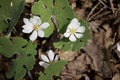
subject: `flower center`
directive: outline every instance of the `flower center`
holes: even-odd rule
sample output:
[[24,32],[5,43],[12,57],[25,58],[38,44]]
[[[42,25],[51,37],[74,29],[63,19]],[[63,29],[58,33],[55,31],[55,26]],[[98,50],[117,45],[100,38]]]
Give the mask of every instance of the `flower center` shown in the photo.
[[47,63],[49,64],[54,63],[52,62],[54,61],[50,61],[50,62]]
[[73,34],[75,34],[76,30],[77,29],[72,28],[71,30],[70,28],[70,33]]
[[38,25],[34,25],[33,29],[34,27],[34,30],[38,30],[39,28],[39,26]]

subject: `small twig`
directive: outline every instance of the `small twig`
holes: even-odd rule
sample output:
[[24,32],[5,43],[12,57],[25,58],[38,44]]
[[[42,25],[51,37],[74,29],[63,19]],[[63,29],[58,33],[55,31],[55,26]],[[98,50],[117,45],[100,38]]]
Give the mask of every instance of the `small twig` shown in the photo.
[[107,12],[101,14],[94,18],[96,18],[96,19],[108,14],[112,12],[111,11],[107,11]]
[[110,3],[113,14],[114,14],[115,10],[114,11],[114,6],[112,0],[110,0]]
[[27,72],[29,73],[27,73],[30,79],[33,80],[33,79],[32,75],[30,71]]
[[89,18],[89,21],[94,17],[101,13],[106,7],[102,8],[96,13]]
[[106,7],[109,7],[101,0],[98,1]]
[[[117,8],[114,8],[114,6],[112,2],[112,0],[110,0],[111,1],[111,3],[110,3],[111,4],[111,7],[107,6],[102,0],[99,0],[100,3],[103,4],[106,7],[115,11],[115,10],[119,10]],[[112,3],[112,4],[111,3]],[[113,6],[113,7],[112,7]]]
[[87,20],[89,21],[90,16],[94,11],[100,3],[101,2],[98,3],[94,6],[89,14],[88,13]]
[[58,23],[55,17],[53,16],[52,15],[51,19],[56,29],[58,28]]

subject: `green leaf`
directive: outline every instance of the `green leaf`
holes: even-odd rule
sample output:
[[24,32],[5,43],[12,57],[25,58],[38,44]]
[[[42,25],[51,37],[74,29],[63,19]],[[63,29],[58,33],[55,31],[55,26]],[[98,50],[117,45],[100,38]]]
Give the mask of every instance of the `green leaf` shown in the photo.
[[53,31],[54,27],[53,22],[52,23],[51,18],[53,18],[53,16],[56,20],[58,25],[58,30],[61,34],[62,33],[65,31],[66,27],[66,26],[70,21],[71,19],[75,17],[75,16],[72,9],[71,8],[68,2],[68,0],[61,0],[63,1],[59,0],[41,0],[39,1],[34,3],[34,5],[32,7],[32,13],[38,15],[40,15],[42,20],[45,21],[49,22],[50,24],[50,26],[47,30],[46,28],[45,34],[46,32],[46,37],[50,36]]
[[[2,29],[1,27],[0,29],[0,32],[4,31],[7,27],[8,29],[8,34],[11,30],[12,32],[12,30],[15,26],[18,21],[21,14],[23,10],[25,2],[25,0],[0,0],[0,23],[1,24],[1,23],[4,24],[4,28],[3,29],[3,25],[2,25],[0,25],[0,27],[2,26]],[[5,22],[8,18],[10,21],[10,23],[9,24]]]
[[66,63],[67,62],[62,60],[60,61],[59,61],[52,63],[45,69],[44,73],[40,72],[40,75],[39,80],[52,80],[52,77],[56,75],[57,76],[59,76],[61,70]]
[[34,63],[35,59],[36,52],[35,48],[37,47],[31,42],[32,41],[28,42],[24,39],[23,38],[15,37],[11,40],[11,39],[5,37],[1,37],[0,40],[0,54],[4,56],[9,58],[13,56],[13,55],[17,55],[16,56],[15,60],[14,58],[13,61],[12,65],[10,69],[7,73],[7,75],[6,73],[7,78],[12,78],[14,75],[14,79],[16,80],[19,80],[23,78],[25,75],[27,70],[31,70],[32,69],[35,62]]
[[4,20],[0,20],[0,33],[4,31],[8,26]]
[[5,0],[0,0],[0,20],[4,20],[5,19],[10,18],[11,14],[10,13],[12,12],[12,8],[11,4],[12,0],[7,1]]
[[17,23],[24,8],[25,2],[25,0],[13,0],[13,2],[14,6],[12,10],[13,12],[11,14],[11,20],[9,24],[8,33],[10,33],[13,29]]
[[78,39],[76,39],[78,40],[74,42],[70,42],[68,38],[64,38],[61,40],[57,42],[54,42],[54,47],[62,50],[63,51],[77,51],[75,52],[79,51],[83,46],[84,48],[84,46],[91,37],[90,31],[87,26],[89,26],[86,24],[88,23],[82,20],[80,20],[81,25],[84,26],[85,26],[86,30],[84,33],[82,38]]

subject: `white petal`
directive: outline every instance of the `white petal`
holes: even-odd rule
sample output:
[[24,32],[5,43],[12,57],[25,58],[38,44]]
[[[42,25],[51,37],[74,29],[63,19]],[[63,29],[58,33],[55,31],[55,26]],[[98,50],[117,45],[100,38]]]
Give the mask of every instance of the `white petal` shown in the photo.
[[33,31],[30,37],[29,36],[30,40],[35,41],[33,40],[37,39],[37,31]]
[[47,22],[45,22],[41,24],[40,27],[40,28],[44,29],[48,28],[50,24]]
[[72,33],[69,38],[69,40],[73,42],[77,40],[76,39],[74,35]]
[[85,32],[85,27],[84,26],[80,26],[76,31],[76,32],[80,32],[81,33]]
[[44,31],[40,30],[38,30],[38,36],[40,37],[44,37],[45,33],[44,35]]
[[75,33],[75,35],[78,39],[79,38],[83,37],[83,34]]
[[54,57],[54,53],[51,49],[50,51],[49,49],[48,56],[51,62],[52,60],[53,62]]
[[66,28],[68,29],[65,31],[69,33],[70,32],[70,28]]
[[46,62],[50,62],[47,56],[43,55],[41,55],[42,60]]
[[37,21],[37,25],[40,25],[42,22],[39,16],[33,16],[33,19]]
[[80,23],[76,23],[75,25],[75,29],[78,29],[80,27]]
[[30,21],[33,25],[37,25],[37,21],[32,18],[30,18]]
[[117,49],[120,53],[120,46],[117,42]]
[[68,28],[71,28],[69,29],[74,28],[74,23],[70,23],[68,26]]
[[31,33],[33,31],[29,29],[27,31],[27,29],[23,29],[22,32],[25,33]]
[[28,20],[30,19],[24,18],[23,17],[23,22],[27,25],[32,25],[32,23]]
[[73,18],[68,26],[68,28],[76,28],[80,26],[80,23],[79,23],[77,18]]
[[33,25],[23,25],[22,28],[26,29],[30,29],[28,28],[33,29]]
[[58,61],[58,55],[56,55],[54,60],[55,62]]
[[21,31],[24,33],[31,33],[33,31],[33,27],[29,25],[23,25],[22,28],[25,28]]
[[64,32],[64,35],[66,38],[70,36],[70,33],[66,32],[65,34]]
[[77,18],[73,18],[71,21],[71,23],[79,23]]
[[41,62],[40,60],[39,65],[45,68],[46,68],[49,64],[42,61]]
[[33,16],[33,18],[30,18],[30,22],[35,25],[40,25],[41,24],[41,20],[40,17],[36,16]]
[[22,32],[25,33],[30,33],[34,30],[30,29],[23,29]]
[[81,26],[77,24],[79,23],[73,24],[75,23],[70,23],[68,26],[69,29],[74,29],[72,28],[76,29],[80,27]]

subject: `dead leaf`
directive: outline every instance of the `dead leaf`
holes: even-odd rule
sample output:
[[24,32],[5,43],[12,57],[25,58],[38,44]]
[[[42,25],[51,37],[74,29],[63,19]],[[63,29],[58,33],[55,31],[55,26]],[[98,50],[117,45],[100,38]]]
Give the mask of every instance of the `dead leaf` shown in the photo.
[[61,60],[71,61],[79,54],[76,52],[71,51],[67,51],[63,53],[60,53],[59,55]]
[[98,33],[98,28],[100,24],[100,22],[98,21],[91,21],[90,20],[89,25],[90,28],[93,32]]
[[112,80],[120,80],[120,73],[116,73],[113,77]]
[[104,24],[103,27],[105,30],[104,35],[105,33],[104,38],[104,44],[106,48],[106,49],[110,47],[112,44],[113,46],[114,40],[112,37],[112,29],[111,29],[109,24]]
[[26,0],[26,3],[33,3],[35,1],[33,0]]
[[99,75],[105,78],[109,78],[112,77],[112,69],[111,71],[112,63],[110,61],[112,57],[111,56],[110,52],[105,48],[105,46],[104,41],[105,43],[104,38],[105,40],[104,35],[104,30],[102,30],[100,29],[99,33],[94,34],[92,40],[88,42],[88,43],[85,48],[85,50],[90,57],[92,58],[95,70],[96,71],[97,71]]
[[1,57],[0,60],[0,71],[3,71],[5,74],[9,69],[10,67],[6,61],[5,63]]
[[97,75],[95,75],[94,80],[103,80],[103,78]]
[[75,60],[70,62],[63,68],[61,72],[61,76],[62,80],[78,80],[83,76],[84,76],[85,71],[86,73],[89,72],[88,64],[89,65],[91,66],[92,64],[92,62],[89,56],[85,54],[82,54],[78,56]]
[[81,9],[77,8],[75,11],[75,14],[81,19],[85,18],[85,9]]

